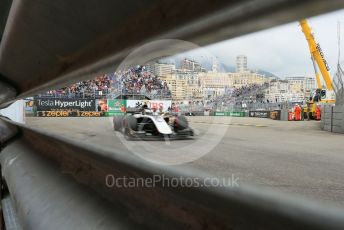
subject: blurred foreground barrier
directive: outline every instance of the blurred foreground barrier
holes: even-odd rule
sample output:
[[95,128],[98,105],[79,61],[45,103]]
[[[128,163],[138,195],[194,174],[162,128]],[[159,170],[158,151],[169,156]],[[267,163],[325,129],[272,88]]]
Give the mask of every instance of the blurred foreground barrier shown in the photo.
[[[6,228],[41,229],[189,229],[344,229],[344,217],[342,211],[253,187],[200,187],[193,183],[186,187],[166,187],[160,182],[153,187],[139,187],[131,188],[109,184],[107,178],[124,178],[148,179],[163,174],[166,178],[194,177],[205,178],[210,176],[191,169],[180,167],[169,167],[146,162],[125,151],[86,144],[33,129],[1,119],[0,129],[2,178],[1,185],[2,212]],[[0,107],[4,108],[18,99],[25,98],[114,71],[131,52],[140,46],[154,41],[159,44],[162,40],[171,44],[164,50],[158,45],[142,53],[144,57],[136,56],[130,61],[132,65],[142,64],[141,60],[153,60],[159,57],[185,52],[179,44],[183,40],[202,46],[261,30],[344,7],[343,0],[294,0],[202,1],[167,1],[131,1],[121,2],[109,0],[68,1],[64,0],[55,1],[47,0],[33,1],[15,0],[2,0],[0,4]]]
[[[4,197],[11,197],[11,204],[20,224],[23,229],[131,229],[136,228],[181,229],[202,229],[206,226],[211,229],[342,229],[344,225],[344,215],[342,210],[327,207],[261,188],[245,186],[207,186],[203,187],[194,182],[184,183],[181,178],[197,178],[204,181],[212,176],[187,168],[181,167],[177,168],[160,165],[143,161],[129,152],[119,152],[115,150],[103,149],[22,126],[17,126],[5,120],[0,120],[1,127],[18,128],[18,134],[9,142],[4,143],[0,158],[4,180],[7,185],[3,191]],[[124,178],[151,181],[144,186],[134,186],[128,187],[109,179]],[[158,176],[173,179],[178,186],[167,186],[166,181],[153,181]]]

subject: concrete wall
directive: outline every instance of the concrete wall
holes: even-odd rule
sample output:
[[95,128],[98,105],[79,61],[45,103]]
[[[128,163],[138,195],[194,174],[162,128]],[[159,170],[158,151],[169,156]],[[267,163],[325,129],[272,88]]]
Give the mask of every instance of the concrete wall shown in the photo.
[[282,108],[284,109],[281,109],[281,120],[284,121],[288,121],[288,111],[290,111],[286,108]]
[[332,132],[340,133],[344,133],[344,105],[339,105],[333,106],[329,105],[325,105],[322,109],[322,113],[321,118],[322,122],[321,123],[321,128],[327,131]]

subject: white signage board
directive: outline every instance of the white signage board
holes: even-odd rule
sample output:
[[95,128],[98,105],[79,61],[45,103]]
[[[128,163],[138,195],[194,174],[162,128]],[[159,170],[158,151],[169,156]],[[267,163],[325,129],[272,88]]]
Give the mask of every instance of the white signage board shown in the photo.
[[155,108],[158,110],[161,108],[162,108],[162,111],[166,112],[171,105],[172,105],[171,101],[167,100],[127,100],[127,108],[135,108],[140,107],[146,103],[148,107],[152,109]]

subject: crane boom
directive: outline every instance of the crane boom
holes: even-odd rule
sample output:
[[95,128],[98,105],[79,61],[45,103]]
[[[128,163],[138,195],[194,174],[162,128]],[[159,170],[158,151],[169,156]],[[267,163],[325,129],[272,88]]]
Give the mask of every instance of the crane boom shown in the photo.
[[308,43],[309,48],[314,67],[315,67],[316,77],[318,88],[322,88],[321,85],[320,78],[316,69],[316,67],[314,61],[314,59],[316,63],[319,68],[326,85],[326,89],[332,91],[333,89],[332,81],[329,72],[329,67],[324,57],[324,55],[319,44],[315,42],[315,40],[310,27],[306,19],[300,20],[300,22],[302,29]]
[[313,65],[315,73],[316,80],[317,84],[317,88],[320,89],[322,88],[322,85],[318,70],[317,69],[316,63],[314,58],[312,55],[311,58]]

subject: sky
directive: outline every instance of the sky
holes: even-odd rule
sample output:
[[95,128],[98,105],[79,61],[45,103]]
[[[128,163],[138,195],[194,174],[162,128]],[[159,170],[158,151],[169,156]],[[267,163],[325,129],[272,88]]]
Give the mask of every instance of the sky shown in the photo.
[[[307,42],[298,22],[293,22],[284,25],[265,30],[239,37],[204,47],[207,51],[218,58],[219,62],[225,63],[229,65],[235,66],[235,60],[236,56],[242,54],[247,56],[249,69],[262,69],[270,72],[279,77],[284,78],[288,76],[314,76],[314,70],[311,60]],[[306,19],[312,28],[317,44],[319,42],[330,68],[331,75],[335,74],[338,61],[338,40],[337,25],[339,20],[341,27],[341,46],[343,49],[344,43],[344,10],[341,10]],[[343,54],[341,60],[344,60],[344,50],[342,49]]]

